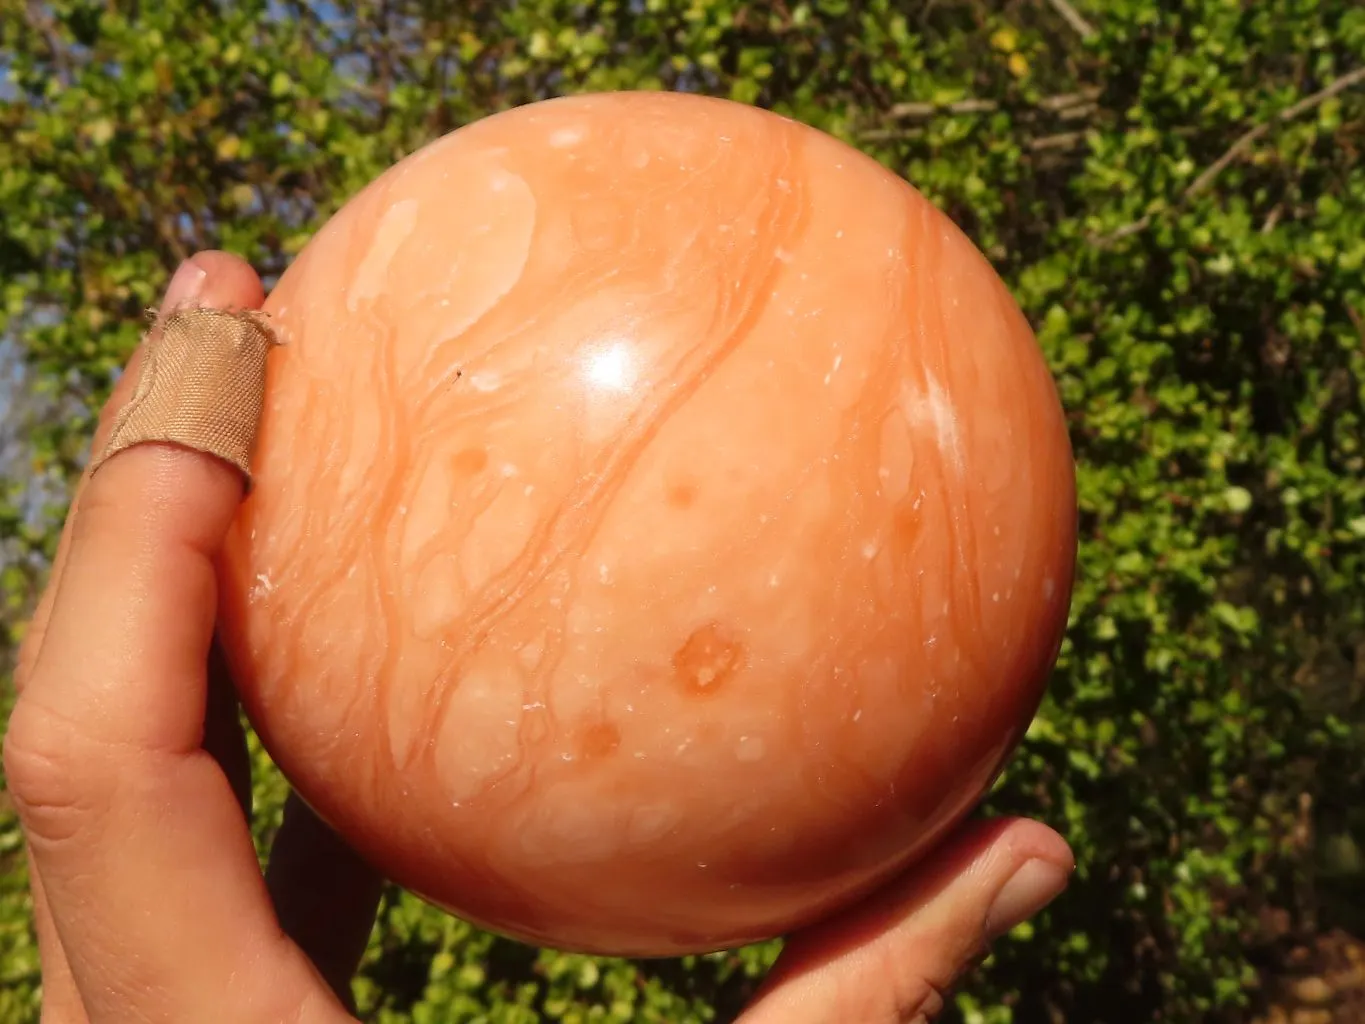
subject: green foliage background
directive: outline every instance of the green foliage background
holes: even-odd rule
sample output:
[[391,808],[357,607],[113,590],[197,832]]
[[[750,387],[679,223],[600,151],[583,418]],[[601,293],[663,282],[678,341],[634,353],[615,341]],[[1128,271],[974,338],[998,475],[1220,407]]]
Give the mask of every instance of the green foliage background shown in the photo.
[[[1360,919],[1365,743],[1361,725],[1365,655],[1365,457],[1361,426],[1365,353],[1365,7],[1350,0],[1076,0],[1078,19],[1050,0],[520,0],[369,0],[359,3],[68,0],[0,6],[0,340],[19,349],[28,395],[0,412],[18,436],[0,496],[3,653],[10,656],[52,550],[67,485],[81,465],[92,416],[176,262],[203,246],[242,253],[271,280],[325,217],[382,168],[439,134],[500,108],[554,94],[616,88],[693,89],[776,108],[856,144],[919,186],[965,227],[1004,275],[1038,330],[1069,410],[1079,466],[1084,538],[1073,622],[1049,701],[990,807],[1050,821],[1074,843],[1081,867],[1072,891],[1033,926],[1015,931],[958,998],[958,1012],[972,1024],[1234,1020],[1277,936]],[[480,933],[397,892],[387,899],[357,986],[362,1010],[377,1021],[720,1021],[732,1017],[775,947],[648,966],[529,950]],[[35,1020],[39,980],[17,827],[0,794],[0,1022]],[[276,824],[284,784],[267,770],[259,782],[261,844]]]

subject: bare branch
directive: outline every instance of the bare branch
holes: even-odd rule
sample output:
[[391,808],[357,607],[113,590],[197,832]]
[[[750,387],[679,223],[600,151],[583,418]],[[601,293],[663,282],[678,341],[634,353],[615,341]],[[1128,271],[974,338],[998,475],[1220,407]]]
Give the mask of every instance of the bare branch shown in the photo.
[[1085,107],[1092,104],[1099,99],[1102,91],[1099,87],[1090,87],[1076,92],[1045,97],[1038,102],[1037,106],[1041,109],[1060,114],[1066,114],[1073,110]]
[[889,129],[875,129],[859,132],[857,137],[860,141],[875,142],[910,139],[922,137],[926,130],[922,128],[893,128]]
[[1047,0],[1053,8],[1082,39],[1088,40],[1097,34],[1096,30],[1075,8],[1068,0]]
[[1108,245],[1127,237],[1140,233],[1148,228],[1151,224],[1153,219],[1152,215],[1148,214],[1138,220],[1123,226],[1099,240],[1099,244]]
[[892,119],[922,119],[937,116],[948,116],[992,112],[999,109],[999,104],[995,101],[976,99],[966,99],[945,104],[937,104],[926,102],[909,102],[896,104],[889,109],[888,114]]
[[1340,77],[1326,87],[1282,111],[1267,121],[1251,129],[1238,138],[1231,147],[1192,182],[1185,192],[1185,196],[1191,196],[1203,191],[1230,165],[1245,153],[1277,124],[1291,121],[1316,108],[1326,101],[1355,85],[1365,81],[1365,66]]
[[[903,127],[883,127],[857,132],[858,139],[871,142],[920,138],[925,132],[922,122],[938,117],[948,117],[990,113],[1011,108],[999,101],[976,98],[966,98],[946,103],[910,102],[896,104],[887,111],[887,119],[912,123]],[[1094,86],[1074,92],[1047,96],[1017,110],[1017,120],[1028,122],[1050,117],[1063,122],[1082,121],[1096,115],[1102,90]],[[1085,138],[1086,133],[1081,130],[1040,136],[1023,142],[1024,146],[1033,151],[1071,148]]]
[[[942,104],[927,102],[910,102],[895,104],[886,112],[891,119],[901,120],[924,119],[940,116],[958,116],[994,112],[1002,108],[1002,104],[995,100],[969,98]],[[1065,118],[1081,116],[1092,111],[1101,91],[1096,88],[1089,88],[1081,91],[1045,97],[1035,104],[1037,109]]]
[[[1186,200],[1208,189],[1225,170],[1245,154],[1277,125],[1294,120],[1314,110],[1323,103],[1358,84],[1365,83],[1365,66],[1342,75],[1325,87],[1279,112],[1266,121],[1253,127],[1239,136],[1223,154],[1206,168],[1183,191],[1178,201],[1169,209],[1177,209]],[[1105,245],[1141,232],[1151,225],[1154,215],[1148,214],[1140,219],[1122,227],[1099,240],[1100,244]]]
[[1086,132],[1068,132],[1031,139],[1028,144],[1028,148],[1034,152],[1040,152],[1059,149],[1070,149],[1082,143],[1088,137]]

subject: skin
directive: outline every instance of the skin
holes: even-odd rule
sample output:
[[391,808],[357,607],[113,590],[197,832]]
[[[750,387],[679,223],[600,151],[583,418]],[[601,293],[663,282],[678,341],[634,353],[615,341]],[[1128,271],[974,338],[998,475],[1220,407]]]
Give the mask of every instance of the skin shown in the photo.
[[[216,584],[213,564],[244,491],[239,473],[211,457],[166,445],[144,444],[117,455],[79,486],[53,572],[20,654],[18,700],[5,737],[3,767],[26,834],[43,971],[45,1023],[236,1020],[274,1024],[353,1020],[348,988],[374,920],[382,880],[297,801],[292,801],[263,877],[249,836],[249,769],[233,691],[213,644]],[[1065,840],[1037,821],[1003,820],[969,824],[909,873],[857,907],[793,937],[740,1024],[876,1024],[934,1019],[952,988],[1000,934],[1034,914],[1062,891],[1075,863]],[[164,307],[193,303],[222,308],[258,308],[265,298],[256,272],[234,256],[211,251],[194,257],[173,280]],[[94,446],[98,450],[137,375],[137,353],[102,415]]]

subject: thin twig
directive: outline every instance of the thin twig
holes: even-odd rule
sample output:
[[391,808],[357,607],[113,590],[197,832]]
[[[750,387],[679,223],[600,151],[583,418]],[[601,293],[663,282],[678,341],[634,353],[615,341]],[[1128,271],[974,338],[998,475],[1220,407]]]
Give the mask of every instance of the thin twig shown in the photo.
[[950,116],[993,112],[999,109],[999,103],[991,100],[973,99],[966,99],[940,105],[928,102],[908,102],[895,104],[887,111],[890,118],[900,120],[929,118],[936,116]]
[[1193,196],[1204,190],[1228,167],[1277,124],[1293,120],[1358,83],[1365,82],[1365,66],[1340,77],[1326,87],[1282,111],[1266,122],[1254,127],[1239,137],[1228,150],[1195,179],[1187,189],[1184,195]]
[[1356,310],[1350,302],[1345,304],[1345,309],[1363,344],[1365,344],[1365,318]]
[[[969,98],[946,103],[918,102],[907,102],[894,105],[886,112],[891,119],[900,120],[924,119],[939,116],[956,116],[994,112],[1001,109],[1002,104],[995,100]],[[1076,92],[1044,97],[1035,104],[1036,108],[1065,118],[1077,116],[1077,111],[1084,112],[1092,108],[1100,93],[1099,89],[1092,88]]]
[[1059,149],[1070,149],[1084,141],[1088,134],[1084,132],[1068,132],[1031,139],[1028,144],[1028,148],[1034,152]]
[[1037,106],[1041,109],[1064,115],[1094,103],[1101,95],[1102,89],[1094,86],[1074,93],[1062,94],[1045,97],[1038,102]]
[[[1019,111],[1020,119],[1026,121],[1036,120],[1043,113],[1064,122],[1088,119],[1096,113],[1102,89],[1089,87],[1075,92],[1046,96]],[[990,113],[1006,109],[1006,105],[998,101],[976,98],[968,98],[945,103],[911,102],[896,104],[887,111],[887,119],[905,122],[922,122],[938,117],[948,117]],[[865,141],[884,141],[922,137],[925,128],[918,126],[869,129],[859,132],[858,139]],[[1066,148],[1085,137],[1084,132],[1069,132],[1037,138],[1025,144],[1032,149]]]
[[893,128],[891,129],[875,129],[859,132],[857,137],[860,141],[873,142],[880,142],[918,138],[922,137],[926,133],[924,128]]
[[1150,213],[1135,221],[1125,225],[1106,236],[1098,240],[1100,245],[1109,245],[1124,238],[1140,233],[1150,226],[1153,218]]
[[[1341,76],[1322,89],[1288,107],[1240,135],[1229,148],[1203,171],[1185,188],[1180,197],[1167,211],[1178,208],[1183,202],[1209,188],[1220,175],[1277,125],[1291,121],[1315,109],[1323,103],[1352,87],[1365,82],[1365,66]],[[1138,220],[1123,226],[1099,241],[1105,245],[1141,232],[1151,225],[1154,215],[1149,213]]]
[[1096,29],[1082,16],[1068,0],[1047,0],[1054,9],[1082,39],[1088,40],[1094,37],[1097,33]]

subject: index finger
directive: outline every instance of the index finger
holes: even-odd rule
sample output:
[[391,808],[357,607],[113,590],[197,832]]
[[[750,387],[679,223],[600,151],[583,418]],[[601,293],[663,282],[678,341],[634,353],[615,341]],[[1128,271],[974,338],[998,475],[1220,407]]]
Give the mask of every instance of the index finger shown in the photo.
[[[237,469],[213,457],[168,444],[140,443],[110,459],[84,486],[42,638],[6,735],[5,768],[60,940],[91,1020],[336,1019],[346,1016],[300,951],[283,936],[271,908],[246,823],[220,766],[201,747],[207,686],[206,665],[214,625],[216,590],[212,561],[240,502],[243,480]],[[244,308],[260,303],[260,283],[248,266],[221,253],[195,259],[204,274],[198,304],[215,308]]]

